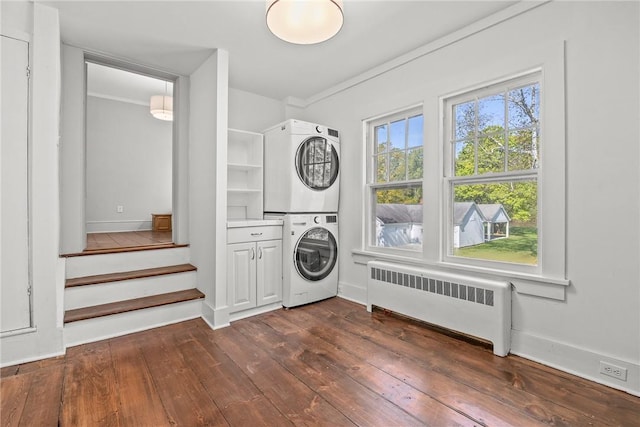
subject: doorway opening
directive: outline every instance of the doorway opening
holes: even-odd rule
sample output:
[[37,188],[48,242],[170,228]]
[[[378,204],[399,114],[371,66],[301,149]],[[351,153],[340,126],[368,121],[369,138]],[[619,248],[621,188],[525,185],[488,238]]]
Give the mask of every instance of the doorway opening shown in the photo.
[[173,123],[172,119],[174,83],[171,79],[154,76],[86,59],[85,164],[85,202],[86,252],[151,247],[173,246]]

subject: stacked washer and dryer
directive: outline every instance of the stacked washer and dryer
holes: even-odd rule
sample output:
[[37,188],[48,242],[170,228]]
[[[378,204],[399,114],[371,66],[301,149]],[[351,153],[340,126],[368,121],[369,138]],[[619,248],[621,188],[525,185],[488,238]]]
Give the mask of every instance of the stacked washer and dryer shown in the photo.
[[289,120],[264,131],[264,203],[265,219],[283,219],[283,305],[289,308],[332,297],[337,295],[338,281],[338,221],[340,149],[338,131],[324,126],[297,120]]

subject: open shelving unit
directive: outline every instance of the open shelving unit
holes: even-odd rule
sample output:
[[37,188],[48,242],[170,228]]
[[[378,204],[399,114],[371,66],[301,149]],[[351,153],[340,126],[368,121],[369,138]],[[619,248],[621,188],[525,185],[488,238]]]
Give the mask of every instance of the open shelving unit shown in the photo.
[[236,220],[263,219],[263,134],[233,129],[228,129],[227,167],[227,220]]

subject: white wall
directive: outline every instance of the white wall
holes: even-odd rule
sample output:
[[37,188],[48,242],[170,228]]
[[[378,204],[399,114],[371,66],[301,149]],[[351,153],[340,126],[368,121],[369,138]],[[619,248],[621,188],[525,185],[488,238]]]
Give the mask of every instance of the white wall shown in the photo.
[[205,302],[203,308],[203,316],[210,325],[217,326],[228,324],[226,281],[226,192],[227,177],[226,167],[216,167],[226,164],[228,109],[228,53],[223,50],[216,50],[190,77],[190,97],[189,192],[189,219],[191,262],[198,267],[197,276],[198,287],[205,295]]
[[285,120],[284,102],[237,89],[229,88],[228,116],[229,118],[229,128],[261,133],[261,132],[270,127]]
[[[152,117],[147,106],[113,100],[88,95],[87,100],[86,133],[86,175],[87,180],[86,219],[88,232],[101,231],[125,231],[151,229],[151,213],[172,213],[172,122],[159,120]],[[116,206],[123,206],[124,210],[121,214],[116,211]]]
[[85,169],[85,92],[85,67],[84,54],[81,49],[63,44],[61,48],[62,54],[62,81],[60,137],[60,217],[61,224],[60,253],[77,253],[85,249],[86,245],[85,201],[86,190]]
[[[640,395],[640,223],[639,128],[639,4],[635,2],[552,2],[510,19],[320,100],[301,111],[299,118],[325,123],[341,130],[341,193],[340,210],[340,290],[346,296],[366,302],[366,276],[365,265],[355,263],[350,251],[362,247],[364,152],[361,120],[424,101],[427,152],[437,153],[440,142],[438,130],[438,97],[522,70],[509,68],[509,60],[545,46],[556,48],[566,41],[566,51],[567,237],[566,275],[571,282],[564,302],[514,293],[513,303],[512,352]],[[598,374],[600,360],[610,361],[629,370],[629,381],[623,382]],[[602,223],[613,211],[620,214],[620,221]]]
[[0,366],[61,354],[64,350],[62,336],[62,299],[64,262],[58,259],[59,221],[58,149],[60,92],[60,39],[58,14],[57,10],[37,3],[33,4],[22,2],[8,7],[2,2],[2,31],[15,30],[30,33],[32,38],[32,55],[30,147],[30,239],[31,261],[33,329],[27,333],[2,337],[0,341]]

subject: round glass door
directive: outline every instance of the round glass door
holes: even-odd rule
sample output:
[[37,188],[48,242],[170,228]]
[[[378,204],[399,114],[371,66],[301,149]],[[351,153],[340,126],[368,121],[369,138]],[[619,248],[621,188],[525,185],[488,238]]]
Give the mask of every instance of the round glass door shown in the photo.
[[315,136],[305,140],[298,148],[296,156],[296,167],[298,175],[302,182],[310,189],[320,191],[329,188],[335,181],[338,175],[339,167],[338,155],[332,144],[328,142],[326,138]]
[[333,235],[329,230],[320,227],[316,227],[305,232],[299,240],[296,246],[295,255],[295,262],[296,268],[300,275],[306,279],[312,281],[317,281],[326,278],[331,272],[335,266],[337,259],[337,246],[336,241]]

